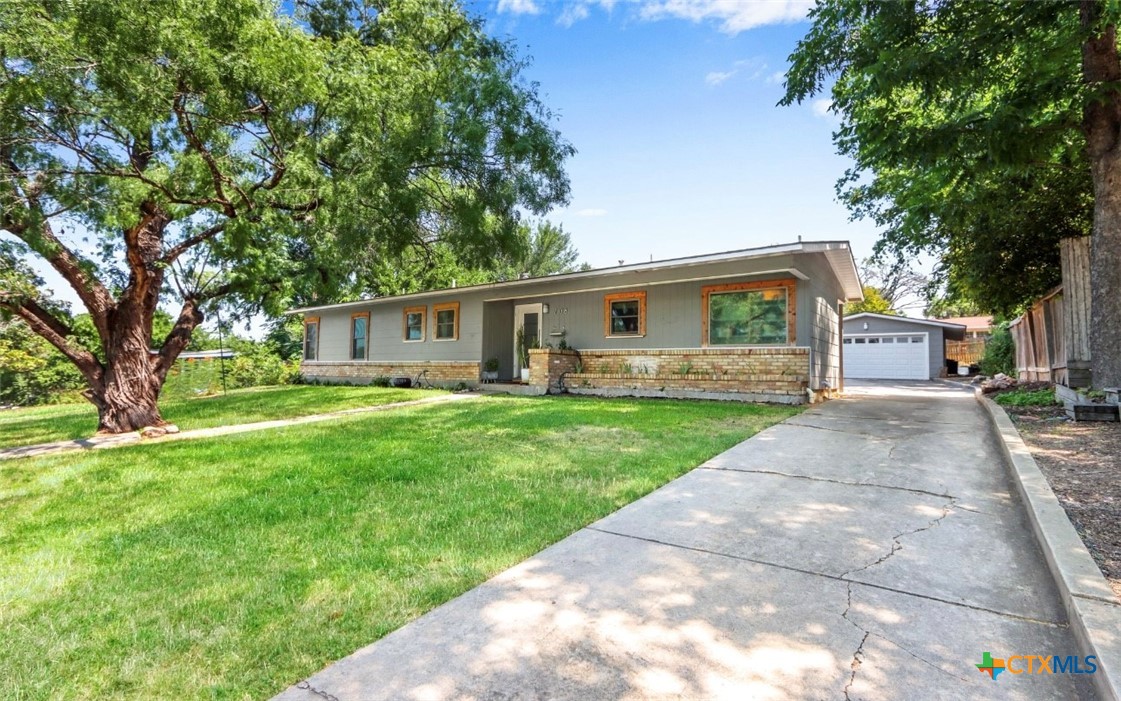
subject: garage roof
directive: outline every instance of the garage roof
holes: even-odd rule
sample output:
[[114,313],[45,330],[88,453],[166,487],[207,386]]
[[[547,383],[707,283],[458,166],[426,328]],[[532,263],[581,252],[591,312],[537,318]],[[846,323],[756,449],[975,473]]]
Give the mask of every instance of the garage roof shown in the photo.
[[963,340],[966,329],[966,325],[945,322],[937,320],[913,318],[895,315],[890,315],[868,312],[864,312],[844,317],[845,323],[860,319],[871,318],[897,322],[909,323],[917,325],[942,327],[944,338],[951,340]]

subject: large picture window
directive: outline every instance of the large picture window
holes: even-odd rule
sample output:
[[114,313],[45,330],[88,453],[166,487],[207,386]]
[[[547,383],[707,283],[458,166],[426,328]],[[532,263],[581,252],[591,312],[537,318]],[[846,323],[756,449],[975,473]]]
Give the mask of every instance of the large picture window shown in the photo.
[[370,316],[369,313],[352,314],[351,321],[351,332],[350,355],[351,360],[366,360],[368,351],[369,325]]
[[703,346],[735,345],[785,345],[794,342],[794,292],[797,286],[793,280],[784,280],[720,285],[703,288]]
[[317,359],[318,342],[319,334],[319,317],[306,317],[304,325],[303,359],[313,361]]
[[604,314],[605,336],[611,337],[644,336],[646,332],[646,291],[633,291],[605,295]]
[[406,307],[403,312],[403,340],[407,342],[420,342],[425,340],[425,324],[426,306]]
[[433,305],[434,327],[433,339],[437,341],[453,341],[458,340],[459,318],[459,302]]

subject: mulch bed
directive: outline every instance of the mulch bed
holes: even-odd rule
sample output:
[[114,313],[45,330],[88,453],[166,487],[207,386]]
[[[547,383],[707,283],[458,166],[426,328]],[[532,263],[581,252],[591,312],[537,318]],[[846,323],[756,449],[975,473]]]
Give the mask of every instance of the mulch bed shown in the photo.
[[1075,422],[1068,420],[1061,406],[1045,407],[1006,407],[1009,413],[1071,521],[1116,594],[1121,600],[1121,423]]

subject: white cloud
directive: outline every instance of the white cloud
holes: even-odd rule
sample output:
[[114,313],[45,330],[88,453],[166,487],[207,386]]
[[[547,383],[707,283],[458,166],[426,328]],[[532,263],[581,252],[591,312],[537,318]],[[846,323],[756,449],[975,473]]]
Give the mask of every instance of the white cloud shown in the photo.
[[585,209],[582,209],[575,212],[575,216],[588,217],[600,217],[604,216],[608,213],[606,209],[598,208],[589,208]]
[[716,21],[721,23],[720,30],[733,35],[757,27],[774,24],[795,22],[804,19],[814,0],[652,0],[643,4],[639,12],[642,19],[655,20],[671,18],[688,20],[693,22]]
[[719,85],[735,75],[739,71],[733,70],[726,72],[709,72],[705,78],[705,83],[711,86],[715,86]]
[[498,4],[497,9],[498,13],[508,13],[517,15],[526,14],[539,14],[541,10],[539,6],[532,0],[498,0]]
[[785,71],[778,71],[773,73],[767,78],[767,82],[773,84],[781,84],[785,83],[786,75]]
[[587,18],[589,15],[589,7],[587,3],[582,2],[567,6],[562,12],[557,20],[557,24],[566,28],[570,27],[577,22]]
[[811,108],[815,116],[826,118],[830,118],[833,116],[831,112],[832,104],[832,100],[827,98],[814,100],[811,104]]

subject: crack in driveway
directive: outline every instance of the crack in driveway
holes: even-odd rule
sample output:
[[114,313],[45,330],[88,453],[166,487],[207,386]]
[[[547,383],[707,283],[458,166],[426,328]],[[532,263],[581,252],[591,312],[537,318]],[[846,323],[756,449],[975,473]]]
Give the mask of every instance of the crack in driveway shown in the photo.
[[885,562],[903,549],[902,538],[932,529],[940,524],[955,508],[957,497],[949,496],[940,516],[931,520],[925,525],[916,529],[901,532],[892,536],[892,544],[889,552],[862,566],[842,573],[839,578],[847,582],[847,596],[846,607],[840,616],[864,634],[852,657],[850,678],[843,690],[845,700],[850,701],[850,690],[855,682],[858,671],[863,663],[864,647],[869,637],[873,635],[907,652],[913,657],[940,671],[944,671],[939,667],[908,650],[894,641],[882,635],[874,633],[849,617],[852,606],[853,584],[857,583],[847,577]]

